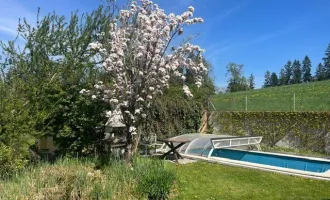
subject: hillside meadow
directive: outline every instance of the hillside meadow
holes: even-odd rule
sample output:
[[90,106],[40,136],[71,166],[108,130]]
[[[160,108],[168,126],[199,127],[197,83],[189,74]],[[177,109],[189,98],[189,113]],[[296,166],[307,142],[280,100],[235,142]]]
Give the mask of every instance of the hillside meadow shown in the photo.
[[323,81],[283,86],[265,88],[231,93],[219,94],[211,97],[211,101],[214,106],[210,105],[210,109],[213,109],[225,111],[295,111],[326,111],[330,110],[330,82],[328,79],[327,81]]

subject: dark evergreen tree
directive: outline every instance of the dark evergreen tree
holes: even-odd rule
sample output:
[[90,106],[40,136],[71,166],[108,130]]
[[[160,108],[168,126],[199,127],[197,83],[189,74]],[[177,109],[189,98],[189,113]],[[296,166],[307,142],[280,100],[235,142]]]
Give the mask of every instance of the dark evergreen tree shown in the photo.
[[291,82],[292,84],[296,84],[301,83],[302,77],[301,65],[299,61],[300,60],[294,60],[293,65],[292,63],[292,68],[293,74]]
[[289,60],[285,66],[284,65],[285,80],[285,85],[291,84],[291,81],[290,83],[293,73],[292,68],[292,64],[290,60]]
[[319,81],[325,80],[327,77],[326,69],[322,63],[318,63],[320,64],[317,66],[315,77],[316,80]]
[[286,76],[285,69],[282,68],[279,75],[279,82],[278,80],[279,84],[280,85],[285,85],[286,83]]
[[328,44],[328,46],[325,52],[324,58],[323,56],[324,66],[323,64],[325,71],[326,69],[326,79],[330,79],[330,44]]
[[274,72],[273,72],[270,77],[270,85],[271,87],[278,86],[278,82],[279,82],[277,74]]
[[304,79],[301,81],[306,82],[310,82],[312,81],[311,66],[311,62],[308,56],[306,55],[303,61],[302,71],[303,75],[302,79]]
[[248,80],[250,90],[251,89],[255,89],[255,85],[254,78],[253,74],[251,74]]
[[271,86],[271,75],[270,71],[267,70],[265,74],[265,78],[263,87],[266,88]]

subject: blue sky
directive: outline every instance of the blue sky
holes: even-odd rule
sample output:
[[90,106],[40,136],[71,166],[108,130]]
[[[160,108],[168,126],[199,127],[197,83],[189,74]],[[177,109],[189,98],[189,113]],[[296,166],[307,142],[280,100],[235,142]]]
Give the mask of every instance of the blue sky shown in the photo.
[[[321,61],[325,50],[330,40],[330,28],[329,24],[330,14],[329,10],[330,0],[211,0],[154,0],[168,13],[173,12],[180,15],[190,5],[195,6],[195,16],[204,18],[206,23],[190,27],[186,34],[201,34],[192,42],[206,49],[205,57],[212,63],[216,86],[226,86],[225,68],[229,61],[244,65],[244,70],[246,77],[253,73],[258,88],[262,85],[265,71],[279,72],[281,67],[289,60],[297,59],[302,60],[305,55],[309,56],[312,62],[314,72],[317,65]],[[96,0],[58,0],[54,1],[36,0],[0,0],[0,39],[5,41],[14,38],[18,17],[25,17],[34,24],[38,5],[42,14],[55,11],[59,14],[69,16],[71,12],[78,9],[82,12],[89,12],[97,7],[100,1]]]

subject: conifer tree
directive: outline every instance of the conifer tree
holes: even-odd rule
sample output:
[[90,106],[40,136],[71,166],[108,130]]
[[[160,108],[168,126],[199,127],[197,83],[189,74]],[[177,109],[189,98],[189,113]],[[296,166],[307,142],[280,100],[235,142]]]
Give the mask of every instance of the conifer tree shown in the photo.
[[311,66],[311,62],[308,56],[306,55],[303,61],[302,72],[303,76],[302,74],[303,77],[302,78],[303,80],[301,81],[306,82],[310,82],[312,81]]

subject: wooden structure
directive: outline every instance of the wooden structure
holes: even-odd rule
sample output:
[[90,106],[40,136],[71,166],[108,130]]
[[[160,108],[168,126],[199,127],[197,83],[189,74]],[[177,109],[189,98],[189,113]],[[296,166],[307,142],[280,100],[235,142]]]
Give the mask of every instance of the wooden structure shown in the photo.
[[173,153],[175,160],[178,164],[178,158],[183,158],[177,150],[179,148],[185,144],[189,142],[191,142],[192,141],[188,139],[176,138],[168,138],[166,139],[158,139],[158,141],[163,142],[170,148],[170,150],[162,155],[161,158],[164,158],[170,154]]

